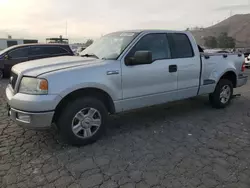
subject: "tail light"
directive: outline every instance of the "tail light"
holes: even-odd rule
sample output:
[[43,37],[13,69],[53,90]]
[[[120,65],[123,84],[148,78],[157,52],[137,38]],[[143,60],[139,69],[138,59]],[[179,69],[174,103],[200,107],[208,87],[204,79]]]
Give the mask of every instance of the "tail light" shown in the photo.
[[243,62],[241,69],[242,72],[246,71],[245,70],[245,62]]

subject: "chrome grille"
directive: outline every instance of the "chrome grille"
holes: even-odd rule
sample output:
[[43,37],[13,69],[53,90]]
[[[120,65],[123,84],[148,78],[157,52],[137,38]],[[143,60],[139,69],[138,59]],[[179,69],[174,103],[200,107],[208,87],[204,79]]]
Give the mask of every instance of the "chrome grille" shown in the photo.
[[18,75],[16,73],[12,72],[11,71],[10,79],[10,83],[13,89],[15,89],[15,86],[17,81]]

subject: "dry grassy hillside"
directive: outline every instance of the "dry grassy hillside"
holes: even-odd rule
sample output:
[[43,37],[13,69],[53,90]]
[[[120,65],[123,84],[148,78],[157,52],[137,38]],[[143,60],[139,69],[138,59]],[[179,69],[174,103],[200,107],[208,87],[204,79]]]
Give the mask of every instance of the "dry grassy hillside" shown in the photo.
[[192,32],[196,39],[199,44],[203,45],[204,41],[203,38],[209,36],[217,36],[222,32],[227,32],[229,36],[230,36],[236,39],[236,46],[239,47],[250,47],[250,14],[244,14],[240,15],[235,15],[213,26],[200,30],[192,31]]

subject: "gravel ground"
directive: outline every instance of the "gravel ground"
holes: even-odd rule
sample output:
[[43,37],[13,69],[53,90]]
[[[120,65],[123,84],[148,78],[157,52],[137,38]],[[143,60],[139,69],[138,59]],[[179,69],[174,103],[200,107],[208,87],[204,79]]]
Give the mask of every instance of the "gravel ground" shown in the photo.
[[207,97],[199,97],[156,107],[149,108],[131,113],[127,113],[112,117],[106,134],[97,142],[91,145],[79,148],[66,145],[60,138],[56,130],[37,132],[23,129],[14,124],[7,116],[5,105],[5,88],[8,81],[3,79],[0,83],[0,187],[26,187],[66,187],[75,188],[79,187],[90,188],[113,188],[117,187],[130,188],[164,187],[173,188],[196,188],[219,188],[223,187],[230,188],[250,188],[250,142],[249,138],[250,130],[250,83],[234,92],[241,93],[241,97],[234,99],[231,105],[223,110],[216,110],[211,108],[208,103]]

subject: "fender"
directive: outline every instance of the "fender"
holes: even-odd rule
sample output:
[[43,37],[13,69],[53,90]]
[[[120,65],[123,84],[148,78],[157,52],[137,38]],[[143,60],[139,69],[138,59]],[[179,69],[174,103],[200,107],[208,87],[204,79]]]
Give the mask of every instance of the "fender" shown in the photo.
[[209,79],[214,80],[217,86],[218,81],[220,80],[222,76],[228,72],[234,72],[237,77],[236,68],[232,63],[227,63],[229,64],[221,64],[224,66],[216,66],[212,72],[211,73],[209,77]]
[[69,94],[77,90],[82,89],[93,88],[102,90],[108,94],[111,98],[113,101],[117,100],[117,98],[110,88],[109,88],[103,84],[93,82],[89,83],[89,82],[87,83],[83,83],[67,88],[60,93],[60,96],[63,98]]
[[[215,67],[211,72],[208,78],[209,79],[203,80],[203,83],[200,87],[200,89],[198,95],[210,93],[214,92],[215,89],[219,81],[223,76],[224,75],[228,72],[233,72],[236,76],[236,69],[234,65],[230,62],[231,63],[223,64],[225,63],[218,65],[220,66],[215,66]],[[207,82],[209,82],[209,84],[205,84],[205,80]]]

